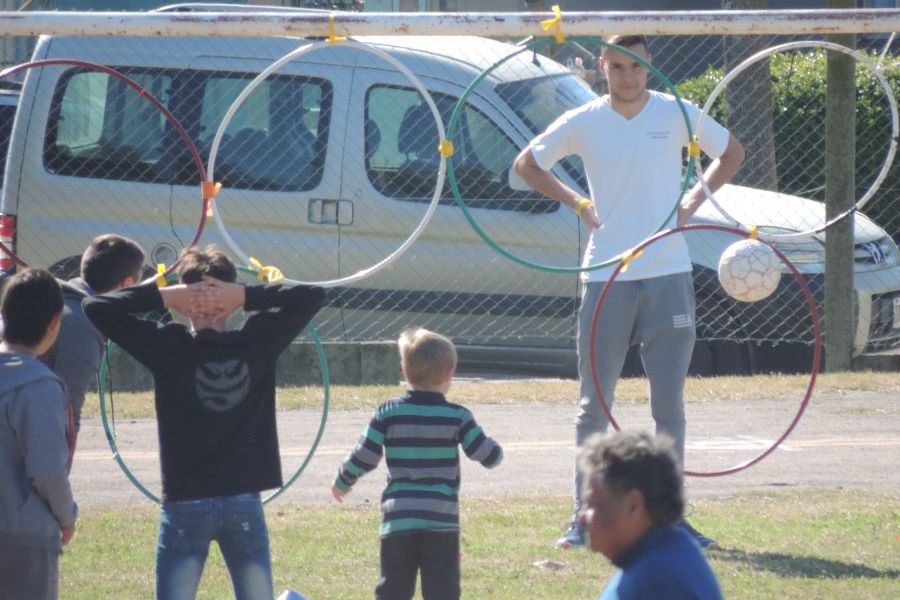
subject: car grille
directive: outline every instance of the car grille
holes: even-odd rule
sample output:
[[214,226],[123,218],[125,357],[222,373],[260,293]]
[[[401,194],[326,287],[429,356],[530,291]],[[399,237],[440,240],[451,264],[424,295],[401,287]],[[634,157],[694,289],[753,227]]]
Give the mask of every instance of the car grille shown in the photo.
[[879,265],[891,264],[898,259],[894,255],[895,251],[894,247],[889,238],[885,237],[878,240],[866,243],[856,244],[854,250],[854,262],[859,265]]

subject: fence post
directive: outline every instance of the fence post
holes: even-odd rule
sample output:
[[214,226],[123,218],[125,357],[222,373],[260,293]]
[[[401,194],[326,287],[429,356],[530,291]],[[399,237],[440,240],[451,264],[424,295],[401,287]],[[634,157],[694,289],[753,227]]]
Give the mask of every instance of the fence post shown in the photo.
[[[826,217],[830,219],[848,209],[855,200],[855,60],[847,55],[828,51],[827,58],[826,139]],[[854,221],[852,216],[829,228],[826,233],[825,324],[826,367],[828,371],[850,370],[852,361],[856,321],[854,275]],[[855,48],[855,34],[828,35],[829,41]],[[829,0],[828,9],[855,8],[856,0]]]

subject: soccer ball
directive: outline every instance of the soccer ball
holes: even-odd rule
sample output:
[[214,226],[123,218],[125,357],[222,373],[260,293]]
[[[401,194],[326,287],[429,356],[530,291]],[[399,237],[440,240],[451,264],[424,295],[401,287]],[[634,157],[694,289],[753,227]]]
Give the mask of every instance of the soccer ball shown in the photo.
[[778,286],[781,276],[781,261],[769,245],[756,240],[746,239],[737,242],[728,247],[721,256],[718,266],[718,278],[724,290],[733,298],[742,302],[755,302],[766,298],[771,295]]

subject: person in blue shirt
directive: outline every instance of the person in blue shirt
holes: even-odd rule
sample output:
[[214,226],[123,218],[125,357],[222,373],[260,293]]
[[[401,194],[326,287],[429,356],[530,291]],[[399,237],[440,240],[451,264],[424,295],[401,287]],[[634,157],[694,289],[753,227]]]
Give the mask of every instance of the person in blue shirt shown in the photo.
[[598,434],[587,440],[580,457],[580,468],[584,478],[586,503],[578,517],[581,527],[587,532],[590,549],[607,557],[618,569],[598,600],[680,599],[717,600],[722,598],[720,587],[697,542],[678,524],[683,516],[684,505],[681,472],[670,441],[664,437],[655,438],[648,433],[620,433],[605,437]]

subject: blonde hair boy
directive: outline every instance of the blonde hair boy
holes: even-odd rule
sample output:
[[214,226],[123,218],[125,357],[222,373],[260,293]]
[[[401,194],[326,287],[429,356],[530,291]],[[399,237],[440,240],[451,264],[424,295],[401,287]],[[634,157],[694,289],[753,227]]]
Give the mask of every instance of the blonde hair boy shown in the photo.
[[428,389],[438,388],[448,381],[455,371],[458,360],[457,352],[451,340],[442,335],[423,328],[411,328],[404,331],[399,338],[398,343],[401,359],[401,368],[411,388]]

